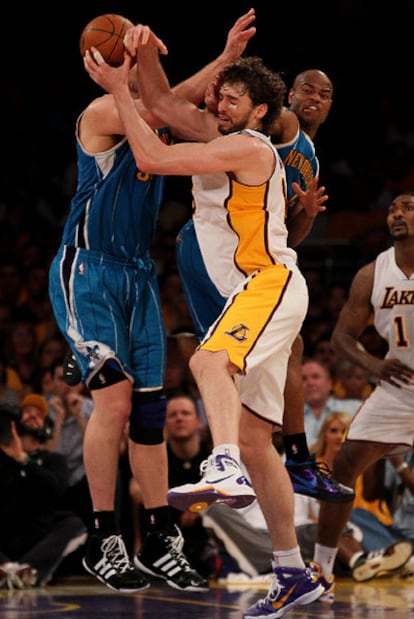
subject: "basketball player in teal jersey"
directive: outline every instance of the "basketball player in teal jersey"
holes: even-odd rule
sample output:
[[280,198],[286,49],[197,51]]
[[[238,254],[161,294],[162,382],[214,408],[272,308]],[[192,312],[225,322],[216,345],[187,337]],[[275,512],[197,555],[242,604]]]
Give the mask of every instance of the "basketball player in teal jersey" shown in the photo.
[[[164,377],[166,340],[155,268],[149,253],[164,188],[164,177],[139,170],[134,160],[112,95],[106,94],[92,101],[79,117],[76,127],[78,167],[78,183],[64,230],[61,244],[50,268],[50,296],[58,325],[71,346],[84,383],[89,389],[94,402],[94,411],[86,430],[84,444],[84,459],[94,510],[95,530],[91,532],[83,562],[85,569],[113,590],[127,593],[145,589],[150,584],[143,572],[165,579],[174,588],[191,591],[205,591],[209,583],[191,568],[182,552],[183,539],[179,531],[172,523],[166,498],[168,487],[167,458],[163,432],[165,417]],[[129,427],[129,453],[131,469],[142,490],[149,532],[139,553],[141,572],[131,564],[114,512],[116,483],[121,438],[127,423]],[[220,69],[230,63],[242,53],[255,30],[251,25],[256,17],[252,9],[240,18],[229,32],[225,49],[219,57],[193,77],[177,87],[176,91],[196,102],[202,101],[208,83]],[[134,103],[162,141],[168,141],[168,133],[159,119],[146,110],[138,98]],[[166,53],[166,47],[159,41],[161,52]]]

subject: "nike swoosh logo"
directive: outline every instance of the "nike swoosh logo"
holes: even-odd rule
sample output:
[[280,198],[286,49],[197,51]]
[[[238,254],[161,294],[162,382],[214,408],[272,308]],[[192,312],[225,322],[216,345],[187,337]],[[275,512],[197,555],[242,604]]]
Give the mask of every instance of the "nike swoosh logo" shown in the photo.
[[211,481],[211,480],[206,479],[205,481],[207,484],[211,484],[213,485],[217,483],[219,483],[228,479],[232,477],[233,475],[231,474],[224,477],[217,479]]
[[274,609],[278,609],[282,607],[289,598],[295,589],[297,585],[293,585],[282,598],[276,601],[272,602],[272,606]]

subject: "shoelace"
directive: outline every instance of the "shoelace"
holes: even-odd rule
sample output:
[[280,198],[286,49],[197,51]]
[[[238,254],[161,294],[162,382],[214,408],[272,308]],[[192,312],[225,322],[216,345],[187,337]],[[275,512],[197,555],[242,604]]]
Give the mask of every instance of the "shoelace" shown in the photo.
[[168,536],[166,537],[168,549],[171,555],[176,561],[184,571],[193,571],[187,560],[182,552],[183,547],[184,543],[184,539],[180,533],[176,536]]
[[234,468],[238,468],[238,464],[236,460],[229,456],[220,454],[218,455],[211,455],[205,460],[201,462],[200,467],[200,474],[201,476],[207,472],[207,470],[215,469],[223,472],[225,466],[230,466]]
[[282,590],[282,586],[276,574],[273,571],[271,579],[271,585],[269,589],[269,591],[266,597],[261,600],[262,604],[265,604],[269,599],[269,601],[276,600],[279,596]]
[[116,570],[123,574],[128,571],[133,569],[130,563],[127,551],[123,540],[121,536],[113,535],[104,539],[101,546],[101,549],[106,558],[112,563]]

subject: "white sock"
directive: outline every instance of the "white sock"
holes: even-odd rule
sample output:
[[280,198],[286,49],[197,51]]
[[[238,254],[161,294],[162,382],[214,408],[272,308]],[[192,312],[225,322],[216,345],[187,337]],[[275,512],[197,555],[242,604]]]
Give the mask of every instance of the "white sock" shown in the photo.
[[325,546],[315,543],[314,552],[314,561],[320,565],[323,576],[327,579],[332,575],[336,556],[339,548],[333,548]]
[[225,454],[233,458],[238,462],[240,462],[240,450],[238,445],[234,444],[220,444],[213,448],[212,453],[214,455],[220,455]]
[[302,569],[306,567],[304,562],[302,558],[299,546],[297,546],[289,550],[281,551],[282,550],[275,551],[274,550],[272,554],[275,567],[290,567]]

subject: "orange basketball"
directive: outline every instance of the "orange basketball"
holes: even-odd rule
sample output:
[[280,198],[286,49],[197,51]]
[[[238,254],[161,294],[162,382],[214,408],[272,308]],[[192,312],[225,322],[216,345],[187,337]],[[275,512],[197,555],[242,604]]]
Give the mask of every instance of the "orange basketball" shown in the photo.
[[99,51],[106,62],[113,66],[118,66],[122,64],[124,59],[124,38],[128,29],[134,25],[131,21],[121,15],[113,14],[104,14],[93,19],[86,25],[82,32],[80,39],[80,52],[83,58],[85,53],[91,46],[95,47]]

